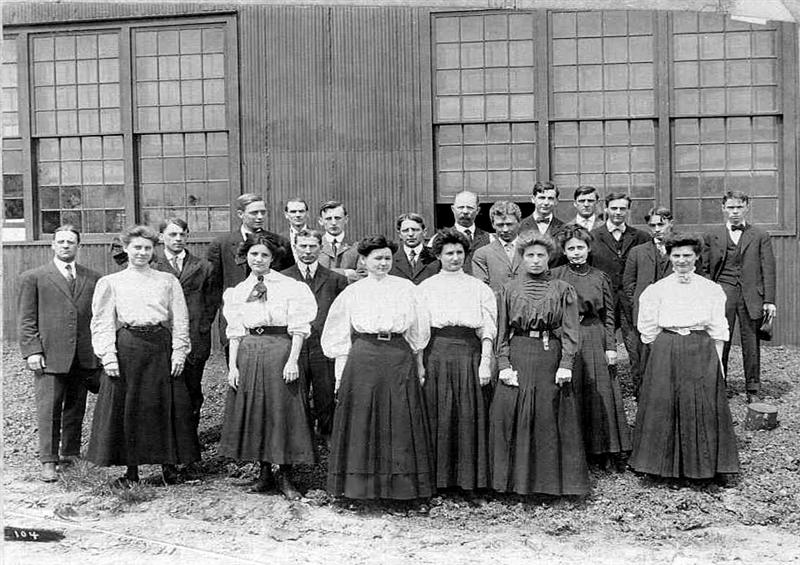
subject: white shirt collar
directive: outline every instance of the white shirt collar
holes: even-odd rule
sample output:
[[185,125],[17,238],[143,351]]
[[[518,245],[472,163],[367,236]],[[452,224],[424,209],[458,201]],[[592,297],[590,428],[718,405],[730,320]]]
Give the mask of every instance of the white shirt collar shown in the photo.
[[329,243],[333,243],[334,241],[338,244],[336,245],[341,244],[344,238],[344,232],[343,232],[337,236],[331,236],[329,233],[325,232],[323,238]]
[[[728,231],[731,232],[733,231],[731,222],[727,221],[729,222],[726,222],[726,226]],[[741,222],[741,226],[746,227],[747,225],[746,221]]]
[[456,230],[465,235],[468,230],[472,233],[473,237],[474,236],[476,229],[475,225],[473,224],[472,226],[468,227],[461,226],[460,224],[456,223],[454,226]]
[[297,263],[299,271],[300,271],[301,275],[305,277],[307,270],[310,269],[312,278],[315,275],[319,264],[318,261],[314,261],[313,263],[307,264],[300,262]]
[[55,256],[53,260],[56,267],[63,276],[67,279],[67,272],[66,267],[68,264],[72,266],[73,276],[77,276],[76,262],[74,261],[68,263],[56,257]]
[[546,216],[541,215],[537,212],[535,210],[533,216],[535,222],[538,224],[541,223],[545,223],[550,224],[553,218],[554,217],[552,213],[550,215]]
[[615,231],[620,231],[620,233],[625,233],[625,232],[627,228],[626,224],[624,223],[619,226],[617,226],[614,224],[609,220],[606,221],[606,226],[609,232],[612,233]]
[[411,248],[404,244],[404,250],[407,256],[411,253],[412,249],[415,251],[416,257],[419,257],[424,248],[423,244],[418,245],[417,247]]
[[179,254],[176,255],[166,248],[164,248],[164,254],[168,261],[172,261],[173,257],[177,257],[180,263],[182,264],[186,257],[186,249],[182,250]]
[[590,231],[594,228],[594,225],[596,221],[597,217],[598,216],[594,215],[589,218],[585,218],[579,215],[576,215],[574,222],[578,225],[583,227]]

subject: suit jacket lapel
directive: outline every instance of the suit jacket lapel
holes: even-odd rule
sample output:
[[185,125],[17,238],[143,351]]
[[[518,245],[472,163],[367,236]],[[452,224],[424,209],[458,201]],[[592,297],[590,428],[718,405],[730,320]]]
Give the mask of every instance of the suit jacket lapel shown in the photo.
[[743,254],[745,250],[754,239],[753,234],[752,225],[748,224],[747,225],[746,229],[742,231],[739,243],[740,253]]
[[56,287],[67,297],[71,300],[73,300],[73,296],[70,290],[66,279],[51,261],[48,265],[48,275]]
[[[502,242],[498,237],[490,245],[493,250],[504,262],[507,266],[513,270],[514,266],[514,262],[509,259]],[[515,255],[516,258],[516,252]]]
[[398,270],[408,277],[413,277],[413,271],[406,255],[403,247],[400,247],[395,255],[395,263]]
[[186,251],[182,268],[179,278],[180,282],[190,279],[193,274],[200,266],[200,262],[198,258]]
[[76,269],[76,277],[75,290],[73,299],[77,298],[82,292],[85,286],[88,279],[85,269],[81,266],[76,263],[75,265]]
[[324,284],[328,277],[328,272],[325,268],[320,265],[319,264],[312,280],[311,288],[312,292],[316,295],[319,290]]

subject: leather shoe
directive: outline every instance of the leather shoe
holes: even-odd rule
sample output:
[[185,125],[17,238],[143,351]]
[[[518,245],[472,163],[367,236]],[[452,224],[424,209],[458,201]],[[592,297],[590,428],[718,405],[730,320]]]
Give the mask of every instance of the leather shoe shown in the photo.
[[747,392],[746,396],[747,400],[747,404],[751,404],[760,402],[760,399],[757,393],[753,392]]
[[80,461],[80,457],[76,455],[71,455],[67,456],[62,456],[58,464],[60,467],[65,468],[70,467],[76,465]]
[[249,490],[249,492],[256,493],[263,493],[273,491],[276,489],[276,481],[271,469],[271,465],[267,464],[261,464],[259,476],[253,485]]
[[282,469],[275,474],[275,479],[279,489],[284,496],[289,500],[299,500],[301,496],[300,492],[296,489],[289,479],[286,471]]
[[56,462],[47,462],[42,464],[42,469],[40,477],[43,482],[56,482],[58,478],[56,470]]

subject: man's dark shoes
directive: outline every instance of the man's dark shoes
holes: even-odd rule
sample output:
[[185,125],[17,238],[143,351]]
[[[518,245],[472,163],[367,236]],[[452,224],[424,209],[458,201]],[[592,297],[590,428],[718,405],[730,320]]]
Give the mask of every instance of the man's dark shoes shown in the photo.
[[42,469],[40,475],[40,479],[44,482],[57,482],[56,462],[47,462],[42,464]]

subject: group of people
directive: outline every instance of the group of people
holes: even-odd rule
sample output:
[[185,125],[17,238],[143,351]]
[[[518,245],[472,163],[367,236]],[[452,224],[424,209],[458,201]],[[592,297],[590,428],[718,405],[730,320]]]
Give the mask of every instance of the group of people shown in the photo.
[[[210,347],[210,331],[216,312],[228,366],[228,392],[218,454],[260,464],[260,472],[249,488],[258,493],[277,489],[292,500],[301,496],[291,479],[293,466],[317,461],[317,434],[329,444],[328,492],[349,498],[424,499],[445,488],[575,496],[589,492],[589,464],[668,477],[728,480],[740,470],[725,381],[732,328],[740,320],[748,402],[759,393],[759,327],[775,315],[775,265],[768,234],[747,222],[748,196],[728,191],[721,200],[727,223],[702,236],[675,232],[670,210],[655,206],[645,217],[650,235],[628,224],[631,200],[626,194],[608,193],[602,215],[597,212],[599,195],[593,186],[575,190],[576,217],[565,224],[553,215],[560,193],[552,183],[538,182],[533,189],[534,214],[523,219],[517,204],[499,200],[489,209],[493,235],[475,226],[480,204],[474,192],[459,192],[451,206],[456,224],[427,238],[425,219],[417,213],[402,214],[395,223],[399,244],[380,234],[354,243],[346,239],[347,211],[342,202],[328,201],[319,209],[318,230],[308,227],[308,203],[298,198],[285,203],[286,233],[266,231],[267,205],[258,194],[242,194],[236,202],[241,228],[210,243],[205,260],[187,252],[187,223],[173,217],[162,222],[159,233],[146,226],[133,226],[121,238],[126,269],[105,277],[74,263],[81,235],[70,225],[55,230],[53,263],[23,274],[20,298],[20,344],[29,368],[35,371],[43,480],[56,480],[58,463],[78,456],[86,391],[103,367],[87,459],[99,465],[128,467],[116,486],[135,484],[140,464],[162,464],[162,482],[176,482],[179,466],[199,460],[197,433],[202,396],[201,378]],[[622,331],[638,406],[633,434],[627,422],[617,370],[617,329]]]

